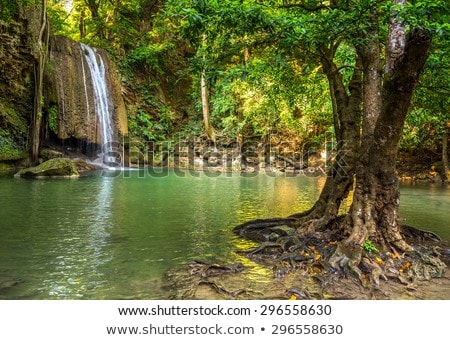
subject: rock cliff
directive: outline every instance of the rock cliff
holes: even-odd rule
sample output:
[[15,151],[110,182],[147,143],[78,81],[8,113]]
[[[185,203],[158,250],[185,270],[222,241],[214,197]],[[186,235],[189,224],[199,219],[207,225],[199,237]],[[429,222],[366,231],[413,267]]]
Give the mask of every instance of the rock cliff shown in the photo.
[[38,23],[35,18],[39,18],[39,9],[30,7],[25,10],[21,10],[5,21],[0,20],[0,161],[13,161],[27,157],[29,128],[33,111],[34,85],[34,68],[36,61],[36,51],[34,46],[36,39]]

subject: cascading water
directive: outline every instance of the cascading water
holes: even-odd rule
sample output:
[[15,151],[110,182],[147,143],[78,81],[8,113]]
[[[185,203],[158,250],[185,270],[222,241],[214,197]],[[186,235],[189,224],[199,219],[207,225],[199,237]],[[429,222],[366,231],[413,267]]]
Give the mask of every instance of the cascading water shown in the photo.
[[[81,47],[90,72],[95,101],[94,105],[96,114],[97,114],[101,132],[102,151],[103,163],[110,165],[115,165],[116,163],[115,157],[110,155],[112,155],[114,139],[113,127],[111,117],[111,113],[109,96],[104,62],[100,54],[96,53],[94,49],[82,43],[81,42]],[[89,110],[89,105],[87,109]]]

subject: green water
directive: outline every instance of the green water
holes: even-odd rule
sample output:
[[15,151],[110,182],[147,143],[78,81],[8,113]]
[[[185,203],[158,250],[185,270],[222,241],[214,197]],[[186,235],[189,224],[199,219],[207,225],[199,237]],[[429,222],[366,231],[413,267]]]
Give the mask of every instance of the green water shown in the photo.
[[[130,171],[115,177],[91,176],[73,180],[31,180],[0,178],[0,285],[15,280],[20,282],[9,288],[0,289],[0,299],[164,299],[167,293],[162,286],[165,271],[194,259],[223,262],[245,261],[234,250],[250,246],[247,242],[236,237],[230,232],[234,226],[249,219],[287,215],[308,208],[319,195],[324,178],[293,177],[247,176],[224,174],[213,176],[202,173],[180,177],[171,171],[168,176],[155,177],[142,172]],[[401,215],[410,224],[434,231],[450,241],[450,189],[433,185],[402,186]]]

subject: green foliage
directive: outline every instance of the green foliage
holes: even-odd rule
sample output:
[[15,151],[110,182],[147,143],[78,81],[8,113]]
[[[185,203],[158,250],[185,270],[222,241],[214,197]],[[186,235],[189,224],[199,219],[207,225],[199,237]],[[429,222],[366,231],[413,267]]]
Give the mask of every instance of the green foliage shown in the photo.
[[40,6],[41,2],[40,0],[0,0],[0,21],[4,21],[7,22],[16,17],[19,15],[21,8],[31,5],[36,5]]
[[71,28],[70,22],[67,20],[69,15],[64,7],[64,2],[53,1],[55,2],[50,6],[48,8],[47,14],[53,31],[57,34],[62,35],[68,35],[68,32],[70,32]]
[[447,0],[437,0],[433,1],[423,0],[417,1],[408,1],[406,5],[402,9],[397,6],[393,6],[394,10],[398,11],[398,15],[408,23],[411,27],[422,27],[428,29],[434,36],[443,36],[447,38],[450,36],[450,6]]
[[58,107],[57,105],[53,105],[49,108],[48,113],[48,124],[50,129],[53,133],[58,134]]
[[366,252],[371,253],[378,253],[379,251],[379,249],[374,245],[372,241],[368,240],[366,240],[363,246],[363,248]]
[[195,76],[193,90],[199,113],[201,109],[199,94],[199,73],[204,67],[207,71],[211,100],[212,123],[230,138],[243,134],[249,136],[257,135],[263,137],[270,133],[281,133],[287,136],[300,136],[305,141],[328,130],[331,123],[331,104],[329,100],[326,79],[318,73],[318,69],[300,61],[292,52],[307,32],[297,25],[299,21],[295,15],[283,13],[279,16],[267,6],[254,2],[227,1],[226,4],[213,1],[168,1],[165,15],[171,18],[180,35],[189,41],[197,53],[191,60],[191,72]]
[[129,131],[132,139],[136,138],[140,140],[153,141],[160,141],[167,140],[167,136],[169,136],[172,132],[172,123],[170,115],[170,111],[166,108],[161,108],[162,115],[159,120],[155,120],[150,113],[147,112],[142,109],[138,109],[135,113],[129,116]]
[[24,153],[28,131],[28,124],[25,118],[20,113],[9,106],[7,102],[3,101],[0,97],[0,160],[11,160],[23,158],[25,157]]
[[440,141],[442,137],[447,131],[446,125],[450,120],[450,44],[448,40],[441,37],[435,40],[418,88],[413,99],[411,109],[406,121],[401,147],[410,150],[425,149],[432,150]]
[[136,64],[140,64],[154,71],[159,74],[164,74],[165,58],[166,53],[174,48],[173,42],[169,41],[164,41],[160,43],[151,43],[134,48],[127,56],[122,66],[126,68]]
[[[347,85],[355,69],[355,48],[367,44],[365,34],[373,28],[372,16],[376,12],[379,28],[379,41],[385,42],[389,18],[393,14],[404,20],[411,27],[426,27],[438,38],[425,71],[423,83],[446,91],[436,91],[425,85],[419,90],[405,128],[404,148],[417,147],[427,141],[427,131],[436,131],[436,136],[442,133],[443,122],[448,121],[448,69],[442,69],[442,65],[449,65],[448,39],[450,28],[448,1],[409,1],[406,7],[393,5],[391,0],[308,1],[172,0],[158,2],[147,0],[98,1],[73,0],[73,9],[68,13],[63,1],[54,0],[49,3],[49,17],[56,32],[90,44],[105,47],[119,62],[124,79],[137,93],[138,102],[129,115],[130,132],[134,135],[145,140],[160,140],[178,134],[199,133],[201,129],[200,76],[202,70],[206,70],[209,93],[212,125],[222,134],[232,138],[240,135],[263,136],[275,132],[290,137],[297,136],[303,143],[320,140],[332,129],[332,108],[327,80],[320,69],[320,49],[333,47],[333,59]],[[174,112],[173,102],[181,98],[162,98],[161,93],[179,81],[191,80],[192,88],[186,87],[180,96],[187,93],[191,96],[182,100],[195,104],[195,111]],[[52,132],[56,127],[49,115]],[[14,4],[0,0],[12,9]],[[300,3],[305,6],[285,6]],[[189,117],[179,118],[189,112]]]
[[0,160],[13,160],[23,158],[25,157],[24,151],[27,128],[26,122],[23,119],[17,112],[9,108],[4,104],[0,102]]
[[19,142],[7,131],[1,128],[0,129],[0,161],[4,161],[21,159],[27,156],[24,150],[24,145]]
[[9,21],[12,17],[16,16],[19,12],[21,1],[13,0],[0,0],[0,20],[7,21]]

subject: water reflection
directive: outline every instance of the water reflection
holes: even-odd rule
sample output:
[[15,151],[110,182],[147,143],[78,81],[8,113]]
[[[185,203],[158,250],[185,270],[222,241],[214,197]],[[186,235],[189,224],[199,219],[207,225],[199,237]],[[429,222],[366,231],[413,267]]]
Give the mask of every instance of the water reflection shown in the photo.
[[84,190],[89,190],[89,200],[85,200],[81,197],[77,197],[78,202],[67,202],[67,206],[61,208],[67,211],[67,218],[61,218],[57,220],[56,230],[60,233],[49,252],[55,257],[49,263],[48,277],[43,282],[42,290],[51,297],[62,298],[79,298],[87,296],[100,285],[107,281],[102,272],[101,267],[111,260],[111,255],[106,248],[112,226],[112,180],[107,178],[102,179]]

